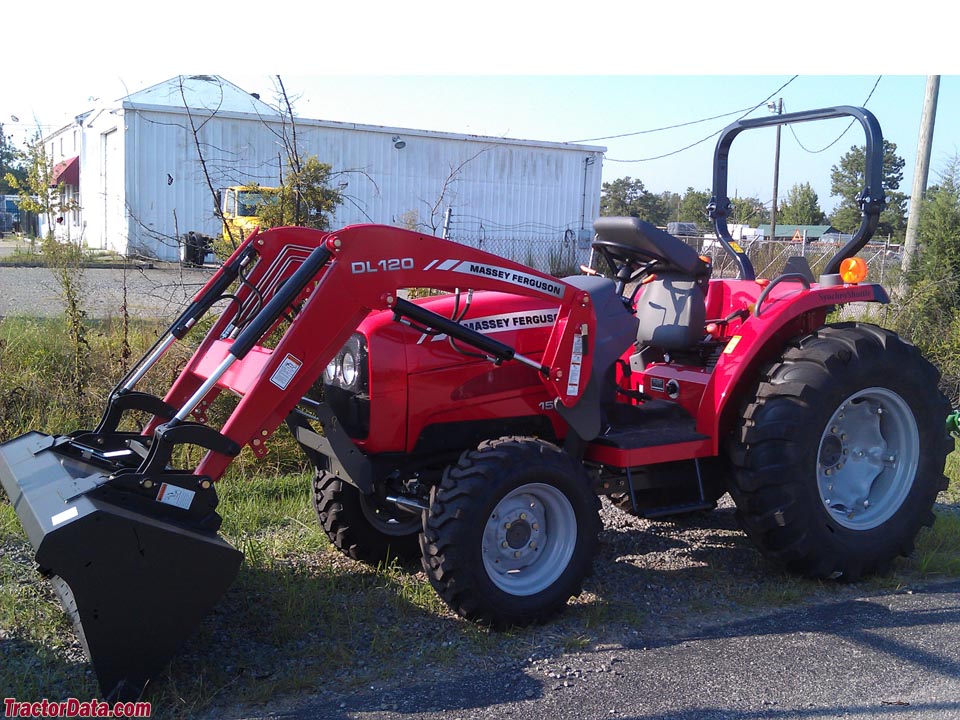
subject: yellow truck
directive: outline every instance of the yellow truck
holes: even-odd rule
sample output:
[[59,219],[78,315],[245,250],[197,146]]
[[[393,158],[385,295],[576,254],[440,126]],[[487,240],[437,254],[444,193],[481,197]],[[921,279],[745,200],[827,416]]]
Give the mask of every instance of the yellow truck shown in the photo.
[[181,261],[188,265],[201,266],[208,261],[216,261],[215,257],[207,258],[215,252],[217,244],[228,254],[247,236],[262,223],[258,212],[264,205],[272,201],[279,192],[279,188],[247,185],[227,187],[217,190],[217,197],[223,220],[222,233],[219,239],[199,232],[191,231],[185,234],[182,239],[180,253]]

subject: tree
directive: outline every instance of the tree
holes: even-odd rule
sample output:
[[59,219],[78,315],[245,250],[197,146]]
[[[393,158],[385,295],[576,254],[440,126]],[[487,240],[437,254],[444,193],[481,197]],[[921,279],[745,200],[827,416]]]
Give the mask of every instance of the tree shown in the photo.
[[10,189],[18,194],[18,206],[22,212],[32,213],[45,218],[48,235],[52,237],[55,217],[76,208],[76,203],[67,202],[64,198],[63,186],[52,186],[53,166],[52,160],[46,155],[46,146],[37,136],[22,155],[21,173],[7,172],[3,178]]
[[752,197],[741,198],[736,197],[731,200],[731,210],[728,220],[730,224],[738,224],[754,226],[758,225],[766,221],[768,214],[762,202],[758,198]]
[[635,180],[627,176],[602,185],[600,209],[600,214],[604,216],[623,216],[636,217],[656,225],[665,225],[671,216],[669,208],[664,205],[662,198],[646,190],[641,180]]
[[707,207],[711,198],[711,194],[708,190],[700,191],[696,191],[692,187],[688,187],[680,201],[678,222],[692,222],[704,229],[710,227],[710,222],[707,210]]
[[262,206],[258,213],[264,229],[287,225],[296,225],[323,230],[328,230],[337,207],[344,201],[340,189],[330,187],[332,169],[330,165],[319,161],[316,156],[308,156],[297,169],[292,163],[276,197]]
[[667,213],[667,217],[668,221],[679,221],[679,211],[682,197],[678,194],[671,191],[665,191],[659,194],[660,203]]
[[894,323],[897,331],[916,345],[942,372],[941,387],[953,396],[960,387],[960,368],[956,365],[960,349],[960,156],[955,156],[941,174],[939,183],[930,187],[923,202],[918,227],[919,255],[908,276],[904,292],[894,297]]
[[[853,146],[831,170],[831,195],[840,197],[841,201],[830,218],[830,223],[840,231],[852,233],[859,227],[861,220],[861,212],[856,199],[865,186],[865,146]],[[897,191],[903,178],[903,169],[906,162],[896,154],[896,144],[883,140],[883,189],[886,193],[887,207],[880,216],[880,223],[876,232],[884,235],[888,234],[902,238],[906,227],[906,196]]]
[[[26,169],[24,165],[24,153],[13,145],[11,136],[7,136],[4,132],[2,123],[0,123],[0,194],[15,194],[18,186],[22,185],[26,179]],[[13,183],[7,179],[8,174],[13,179]]]
[[778,210],[778,222],[789,225],[823,225],[826,221],[826,216],[819,205],[819,199],[817,194],[809,183],[794,184],[788,193],[785,201],[782,201]]
[[929,188],[923,204],[918,231],[921,252],[919,274],[951,283],[957,300],[956,304],[960,305],[960,156],[955,156],[941,174],[939,183]]

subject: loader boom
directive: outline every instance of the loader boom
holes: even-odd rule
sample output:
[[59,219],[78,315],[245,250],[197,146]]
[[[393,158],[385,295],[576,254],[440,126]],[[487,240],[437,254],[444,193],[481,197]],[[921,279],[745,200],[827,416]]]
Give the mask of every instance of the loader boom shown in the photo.
[[[581,398],[591,371],[590,339],[594,336],[595,322],[589,294],[551,276],[487,253],[440,239],[385,226],[353,226],[331,234],[299,228],[279,228],[252,236],[228,263],[252,246],[257,256],[231,304],[216,323],[163,401],[178,412],[170,422],[154,421],[146,431],[161,435],[193,415],[203,421],[206,409],[224,388],[243,397],[219,433],[238,446],[249,445],[255,454],[263,455],[266,441],[300,401],[359,323],[372,311],[391,309],[399,321],[430,327],[452,335],[489,355],[495,363],[513,359],[535,367],[559,402],[570,408]],[[517,355],[512,349],[397,297],[398,288],[423,287],[445,290],[467,287],[476,290],[494,290],[558,301],[561,307],[542,362]],[[218,480],[233,457],[213,448],[195,469],[196,474]],[[286,319],[290,322],[273,349],[267,350],[259,344]],[[250,320],[247,309],[257,305],[263,308]]]

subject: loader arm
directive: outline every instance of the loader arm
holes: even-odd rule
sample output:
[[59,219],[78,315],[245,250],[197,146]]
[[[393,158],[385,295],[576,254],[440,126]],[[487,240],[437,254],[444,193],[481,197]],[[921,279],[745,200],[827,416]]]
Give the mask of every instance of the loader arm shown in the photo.
[[[595,333],[595,319],[589,293],[536,270],[490,254],[438,238],[384,226],[352,226],[331,234],[299,228],[279,228],[258,234],[251,245],[257,257],[237,293],[237,300],[222,314],[163,401],[177,411],[172,421],[157,417],[147,430],[161,440],[192,414],[202,420],[211,402],[224,388],[242,398],[219,432],[237,446],[249,445],[257,456],[265,452],[265,442],[304,396],[362,320],[372,311],[393,310],[396,320],[438,330],[476,347],[497,363],[512,359],[536,367],[545,385],[564,407],[573,407],[583,394],[591,369],[590,342]],[[559,301],[560,309],[543,358],[537,361],[520,356],[509,347],[398,297],[398,288],[412,288],[492,290]],[[212,447],[194,473],[218,480],[233,457]],[[258,313],[244,317],[254,300],[263,307]],[[262,345],[272,335],[277,342],[270,350]],[[282,333],[277,330],[285,318],[288,322]]]

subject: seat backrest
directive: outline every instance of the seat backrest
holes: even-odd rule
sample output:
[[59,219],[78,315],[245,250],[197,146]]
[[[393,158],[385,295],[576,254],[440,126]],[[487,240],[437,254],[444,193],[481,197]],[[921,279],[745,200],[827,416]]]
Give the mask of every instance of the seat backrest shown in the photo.
[[701,283],[683,274],[658,273],[656,279],[645,285],[638,298],[636,315],[639,322],[637,341],[642,346],[652,346],[668,350],[686,350],[697,344],[704,337],[706,316],[704,294]]

